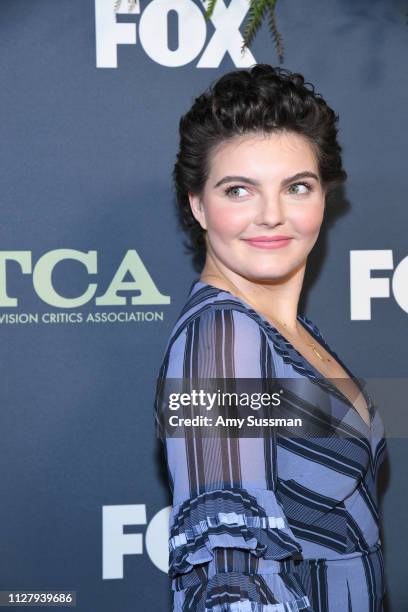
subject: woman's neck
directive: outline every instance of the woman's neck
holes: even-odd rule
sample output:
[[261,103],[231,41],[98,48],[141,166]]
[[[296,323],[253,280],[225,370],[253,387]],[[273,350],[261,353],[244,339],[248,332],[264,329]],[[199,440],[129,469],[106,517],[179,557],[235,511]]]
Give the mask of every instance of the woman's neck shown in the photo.
[[299,328],[297,318],[298,304],[305,271],[305,264],[283,279],[263,280],[251,280],[228,269],[221,264],[213,265],[211,261],[206,263],[199,279],[209,284],[228,291],[246,302],[272,322],[280,325],[293,334],[297,334]]

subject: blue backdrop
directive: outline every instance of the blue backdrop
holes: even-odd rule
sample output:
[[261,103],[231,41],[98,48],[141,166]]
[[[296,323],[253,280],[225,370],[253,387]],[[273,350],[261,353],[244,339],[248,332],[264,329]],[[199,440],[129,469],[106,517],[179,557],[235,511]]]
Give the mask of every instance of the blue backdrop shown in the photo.
[[[167,338],[198,272],[184,248],[185,237],[177,226],[171,175],[178,144],[178,120],[205,87],[224,72],[259,62],[279,64],[267,25],[261,28],[249,53],[241,57],[239,27],[248,9],[248,0],[219,1],[213,19],[206,23],[201,0],[155,0],[133,4],[123,0],[116,15],[113,0],[0,0],[1,109],[0,138],[1,205],[0,298],[1,414],[0,590],[76,591],[78,612],[126,612],[169,609],[170,595],[167,573],[167,523],[170,500],[153,420],[154,385]],[[408,279],[406,153],[408,93],[406,2],[371,0],[313,0],[308,3],[280,0],[276,13],[285,48],[284,67],[302,73],[340,114],[340,136],[348,179],[341,213],[328,227],[311,256],[305,310],[352,370],[365,378],[404,379],[407,374]],[[403,433],[388,440],[389,459],[382,477],[382,523],[389,610],[408,609],[406,491],[407,438]],[[392,404],[385,402],[381,408],[385,427],[392,425]]]

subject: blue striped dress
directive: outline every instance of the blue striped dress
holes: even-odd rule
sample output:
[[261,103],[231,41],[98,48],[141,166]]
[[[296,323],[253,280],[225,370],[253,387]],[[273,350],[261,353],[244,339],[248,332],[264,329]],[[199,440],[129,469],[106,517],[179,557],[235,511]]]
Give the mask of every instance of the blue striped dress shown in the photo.
[[[369,425],[334,384],[323,376],[259,313],[237,296],[196,279],[192,284],[185,304],[171,332],[157,380],[155,416],[158,423],[157,391],[166,379],[197,378],[305,378],[313,382],[309,387],[323,390],[329,399],[331,415],[337,415],[339,426],[356,435],[309,439],[280,437],[271,434],[271,427],[265,428],[260,437],[201,438],[194,433],[186,437],[161,436],[173,502],[169,522],[169,573],[173,597],[173,612],[284,612],[304,610],[311,612],[377,612],[383,610],[384,582],[385,575],[379,528],[377,474],[386,452],[384,428],[379,412],[361,379],[354,376],[327,343],[315,324],[302,314],[297,319],[323,347],[336,359],[359,386],[367,402],[370,416]],[[298,404],[306,417],[305,406],[316,400],[313,395]]]

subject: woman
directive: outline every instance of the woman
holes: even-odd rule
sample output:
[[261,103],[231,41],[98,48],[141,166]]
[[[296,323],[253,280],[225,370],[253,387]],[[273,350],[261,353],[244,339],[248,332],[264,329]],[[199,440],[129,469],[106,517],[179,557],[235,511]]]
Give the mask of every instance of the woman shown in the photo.
[[173,502],[169,528],[169,574],[172,580],[173,611],[255,611],[380,612],[385,590],[376,487],[378,470],[386,452],[383,423],[360,379],[356,378],[329,346],[315,324],[297,311],[307,259],[317,239],[331,192],[346,179],[336,138],[338,117],[300,74],[266,65],[256,65],[251,69],[227,73],[197,99],[180,122],[180,147],[174,176],[181,216],[196,250],[205,249],[205,264],[200,277],[193,283],[186,303],[172,331],[159,374],[156,400],[166,380],[211,378],[272,380],[278,377],[293,378],[310,382],[306,396],[297,397],[291,409],[306,418],[315,418],[320,406],[317,391],[326,393],[325,408],[335,426],[335,435],[306,438],[275,435],[272,427],[265,427],[261,437],[203,437],[197,427],[184,437],[162,435]]

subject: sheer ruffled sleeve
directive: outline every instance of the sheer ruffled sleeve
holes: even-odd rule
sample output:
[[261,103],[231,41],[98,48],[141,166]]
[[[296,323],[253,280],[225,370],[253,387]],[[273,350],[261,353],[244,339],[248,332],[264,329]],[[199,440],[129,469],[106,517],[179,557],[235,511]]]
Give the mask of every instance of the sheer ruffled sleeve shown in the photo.
[[[275,560],[289,559],[302,550],[291,529],[274,491],[276,481],[273,439],[228,437],[200,438],[195,434],[187,438],[180,437],[164,438],[164,443],[170,487],[173,495],[173,503],[169,525],[169,575],[175,584],[182,577],[184,586],[189,584],[189,573],[200,568],[206,570],[214,558],[215,549],[232,549],[249,551],[256,558]],[[274,376],[273,349],[261,326],[244,311],[224,308],[211,308],[192,319],[173,340],[166,353],[161,372],[161,378],[262,378]],[[268,469],[265,462],[272,462]],[[305,593],[299,592],[299,599]]]
[[301,550],[290,529],[272,490],[248,489],[240,487],[230,488],[224,487],[193,496],[173,506],[170,522],[169,555],[169,576],[174,579],[177,575],[191,571],[195,565],[210,562],[213,558],[214,547],[245,549],[257,557],[279,560],[286,558]]

